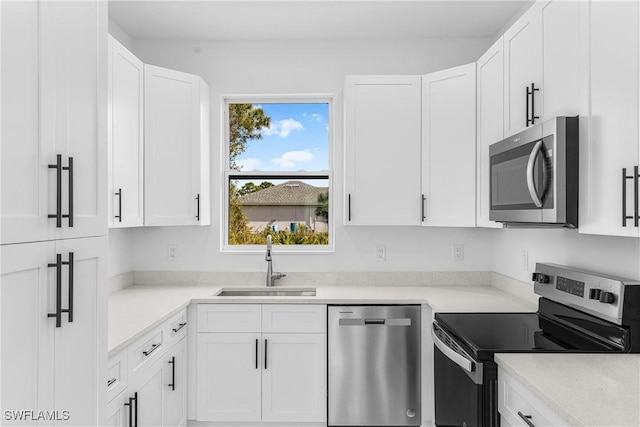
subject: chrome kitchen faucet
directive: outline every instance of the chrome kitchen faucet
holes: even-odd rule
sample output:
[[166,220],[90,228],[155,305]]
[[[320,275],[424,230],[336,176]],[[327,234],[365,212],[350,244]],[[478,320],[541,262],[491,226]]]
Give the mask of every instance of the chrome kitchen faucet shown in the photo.
[[274,281],[281,278],[287,275],[282,273],[272,271],[272,239],[271,235],[267,235],[266,252],[265,260],[267,261],[268,265],[267,269],[266,286],[269,287],[274,287]]

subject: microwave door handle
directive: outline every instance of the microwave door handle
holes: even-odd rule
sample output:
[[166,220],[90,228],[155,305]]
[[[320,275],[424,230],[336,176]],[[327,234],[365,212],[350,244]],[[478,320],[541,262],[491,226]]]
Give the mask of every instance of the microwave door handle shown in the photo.
[[541,208],[542,206],[542,201],[539,196],[535,187],[534,178],[534,166],[537,155],[540,151],[542,147],[543,141],[541,140],[536,143],[536,144],[530,154],[527,165],[527,186],[531,197],[536,207]]

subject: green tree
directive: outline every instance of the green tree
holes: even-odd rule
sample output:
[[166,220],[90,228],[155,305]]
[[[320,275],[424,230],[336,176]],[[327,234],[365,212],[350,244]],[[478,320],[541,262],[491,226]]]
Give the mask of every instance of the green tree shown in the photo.
[[253,182],[249,182],[244,185],[238,190],[238,194],[242,196],[243,195],[251,193],[275,186],[272,182],[264,181],[260,184],[256,186]]
[[321,217],[328,221],[328,215],[329,203],[328,192],[324,192],[319,194],[317,200],[320,205],[316,208],[315,213],[316,216]]
[[237,158],[246,150],[248,141],[262,139],[261,129],[269,127],[271,123],[271,118],[267,116],[261,107],[257,107],[252,104],[229,104],[229,129],[230,133],[229,148],[229,163],[230,169],[236,170],[240,171],[240,167],[236,162]]

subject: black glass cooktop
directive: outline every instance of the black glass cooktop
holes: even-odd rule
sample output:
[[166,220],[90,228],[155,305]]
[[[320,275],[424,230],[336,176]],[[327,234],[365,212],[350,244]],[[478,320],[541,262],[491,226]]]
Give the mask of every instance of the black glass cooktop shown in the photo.
[[544,316],[537,313],[436,313],[435,319],[439,326],[460,344],[472,356],[478,360],[493,360],[493,353],[522,352],[595,352],[622,351],[625,346],[626,335],[624,329],[552,302],[543,301],[540,308],[545,314]]

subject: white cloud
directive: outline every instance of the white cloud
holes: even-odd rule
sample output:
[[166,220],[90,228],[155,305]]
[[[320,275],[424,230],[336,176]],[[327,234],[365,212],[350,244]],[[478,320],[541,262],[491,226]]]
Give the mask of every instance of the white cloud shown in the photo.
[[275,158],[270,161],[283,169],[296,170],[296,163],[304,163],[312,161],[314,159],[314,155],[308,150],[302,151],[291,151],[283,153],[279,158]]
[[259,159],[251,158],[246,158],[244,159],[237,159],[236,162],[240,167],[240,170],[245,171],[250,171],[261,170],[263,164]]
[[322,115],[315,113],[308,114],[304,112],[302,116],[307,119],[311,122],[312,121],[322,122],[324,119],[324,117]]
[[276,135],[284,138],[291,134],[291,132],[295,131],[304,130],[304,126],[299,122],[292,118],[287,119],[271,122],[271,123],[269,128],[262,128],[262,132],[267,136]]

